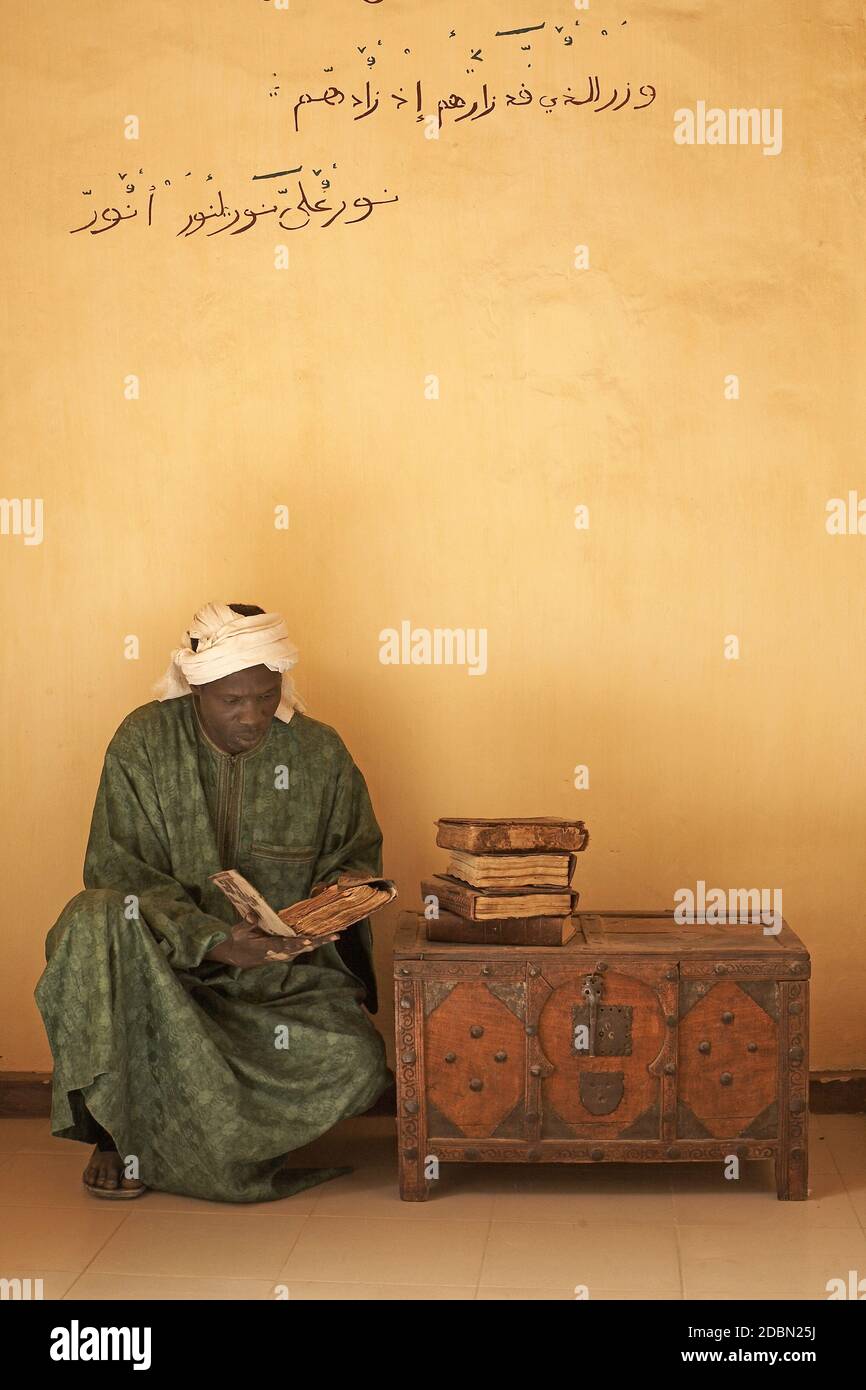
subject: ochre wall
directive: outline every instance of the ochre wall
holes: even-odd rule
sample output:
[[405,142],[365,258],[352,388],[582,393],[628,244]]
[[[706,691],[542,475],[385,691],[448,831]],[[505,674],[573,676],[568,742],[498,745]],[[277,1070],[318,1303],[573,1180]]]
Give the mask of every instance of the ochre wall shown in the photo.
[[[48,928],[77,889],[102,752],[124,713],[145,701],[194,610],[211,597],[281,609],[303,657],[294,675],[311,714],[337,727],[367,777],[402,907],[416,905],[421,874],[444,865],[432,822],[439,814],[582,816],[593,836],[576,876],[584,907],[670,906],[680,886],[782,887],[785,915],[814,953],[813,1067],[864,1067],[864,564],[866,536],[829,536],[825,502],[866,486],[862,452],[863,206],[857,123],[865,41],[855,0],[678,0],[509,7],[508,24],[548,22],[530,53],[493,34],[505,17],[495,1],[293,0],[287,13],[259,0],[79,1],[6,9],[2,97],[4,148],[3,496],[45,500],[43,543],[2,534],[2,976],[0,1070],[48,1069],[51,1059],[32,997]],[[265,221],[241,235],[176,237],[183,189],[101,235],[69,231],[121,194],[117,175],[189,182],[189,208],[205,208],[218,183],[237,204],[273,191],[251,174],[301,165],[333,170],[333,192],[400,197],[362,222],[281,233]],[[659,94],[647,110],[504,108],[426,140],[411,111],[382,110],[356,123],[350,109],[309,105],[294,136],[291,95],[336,83],[429,90],[583,90],[596,72],[603,88],[651,82]],[[674,110],[701,102],[784,110],[783,150],[674,144]],[[379,631],[407,619],[416,627],[487,628],[488,671],[379,663]],[[396,909],[375,919],[384,1006],[378,1025],[390,1037],[389,950]],[[582,19],[570,49],[549,30]],[[142,122],[137,143],[122,135],[127,114]],[[289,244],[289,270],[275,268],[275,245]],[[140,377],[140,400],[124,399],[127,375]],[[290,507],[289,530],[274,529],[276,505]],[[575,765],[589,766],[589,790],[574,788]],[[739,636],[740,660],[724,659],[727,635]],[[727,375],[739,376],[740,399],[724,399]],[[140,638],[139,659],[125,659],[126,635]],[[587,245],[590,268],[575,269],[575,246]],[[425,398],[427,375],[439,377],[439,400]],[[589,530],[573,525],[579,504],[589,507]]]

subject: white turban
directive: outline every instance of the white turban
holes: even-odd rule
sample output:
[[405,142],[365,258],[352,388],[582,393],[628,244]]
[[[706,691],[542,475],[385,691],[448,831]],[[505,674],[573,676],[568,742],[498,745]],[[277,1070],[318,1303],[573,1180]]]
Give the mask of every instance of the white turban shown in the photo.
[[[290,642],[284,618],[276,612],[241,616],[224,603],[210,602],[197,612],[179,647],[172,652],[169,666],[163,678],[153,689],[159,700],[176,698],[190,693],[191,686],[199,686],[257,665],[264,665],[270,670],[282,673],[282,695],[275,716],[285,722],[290,722],[295,709],[304,711],[305,705],[295,691],[293,681],[287,673],[299,660],[298,649]],[[194,650],[191,639],[197,639]]]

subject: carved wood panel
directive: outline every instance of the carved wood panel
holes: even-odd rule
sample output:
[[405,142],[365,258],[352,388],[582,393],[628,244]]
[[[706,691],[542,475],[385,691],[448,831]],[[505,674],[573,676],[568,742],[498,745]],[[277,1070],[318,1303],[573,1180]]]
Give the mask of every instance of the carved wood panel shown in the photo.
[[645,1137],[661,1137],[661,1116],[666,1104],[663,1095],[663,1062],[674,1042],[661,998],[665,988],[671,993],[671,1011],[677,985],[664,982],[668,972],[676,979],[674,962],[653,961],[634,974],[612,968],[602,973],[601,1003],[613,1009],[630,1010],[630,1045],[624,1055],[585,1055],[573,1047],[574,1008],[584,1003],[582,992],[585,976],[574,971],[564,974],[557,970],[548,974],[557,984],[544,1005],[539,1021],[539,1046],[550,1066],[541,1087],[542,1136],[615,1138],[642,1119],[647,1119]]
[[428,1129],[429,1135],[490,1138],[518,1108],[518,1122],[525,1099],[526,1051],[524,984],[477,981],[459,981],[443,997],[425,981],[425,993],[433,989],[434,1006],[428,1010],[425,1022],[425,1056],[427,1071]]
[[704,1132],[712,1137],[737,1136],[758,1122],[765,1138],[776,1133],[776,1116],[770,1109],[777,1098],[778,1070],[778,1026],[768,1009],[779,1014],[775,985],[761,1004],[733,980],[725,980],[709,988],[681,1019],[679,1031],[679,1069],[680,1135]]

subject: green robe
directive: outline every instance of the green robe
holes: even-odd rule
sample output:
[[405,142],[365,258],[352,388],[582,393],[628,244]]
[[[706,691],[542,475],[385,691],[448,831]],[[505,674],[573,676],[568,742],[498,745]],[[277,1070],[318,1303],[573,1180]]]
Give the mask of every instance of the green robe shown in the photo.
[[367,1110],[392,1082],[381,1037],[362,1007],[376,1008],[369,921],[296,960],[243,969],[203,960],[238,916],[209,876],[223,868],[236,867],[277,910],[306,897],[316,882],[332,883],[344,869],[382,875],[381,836],[363,777],[335,729],[296,711],[289,724],[274,719],[261,745],[233,756],[219,750],[202,730],[191,696],[143,705],[124,720],[107,749],[83,868],[85,889],[71,900],[46,938],[46,968],[34,991],[53,1052],[52,1134],[95,1143],[94,1119],[113,1137],[121,1156],[137,1155],[140,1180],[154,1189],[221,1201],[262,1202],[292,1194],[350,1169],[286,1169],[285,1156],[328,1130],[342,1118]]

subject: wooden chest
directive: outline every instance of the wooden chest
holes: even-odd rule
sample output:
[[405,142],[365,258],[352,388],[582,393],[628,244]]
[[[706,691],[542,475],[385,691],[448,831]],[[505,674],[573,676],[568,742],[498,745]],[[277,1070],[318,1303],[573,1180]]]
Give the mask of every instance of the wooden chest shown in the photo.
[[565,947],[479,946],[427,941],[423,914],[404,912],[394,944],[400,1182],[403,1200],[423,1200],[428,1194],[430,1162],[619,1162],[774,1160],[779,1199],[807,1197],[809,955],[787,924],[775,937],[758,925],[676,925],[671,912],[577,914],[578,932]]

